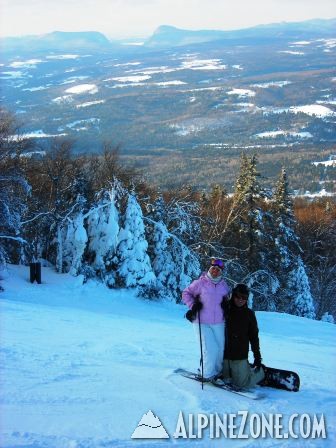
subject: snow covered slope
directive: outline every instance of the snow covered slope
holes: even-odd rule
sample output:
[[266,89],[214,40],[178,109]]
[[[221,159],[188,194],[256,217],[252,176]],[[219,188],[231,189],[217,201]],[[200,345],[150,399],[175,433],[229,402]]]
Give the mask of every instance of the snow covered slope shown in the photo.
[[297,393],[266,389],[267,398],[256,402],[207,386],[202,392],[200,384],[171,374],[177,366],[195,370],[198,354],[192,327],[183,317],[186,308],[169,303],[157,303],[138,299],[129,291],[112,291],[94,282],[82,285],[82,278],[55,274],[51,269],[42,268],[42,285],[28,283],[28,267],[9,266],[9,277],[3,283],[6,292],[0,294],[1,320],[1,447],[67,448],[108,447],[146,447],[167,444],[181,445],[189,442],[172,438],[164,440],[131,440],[131,436],[144,414],[150,410],[159,418],[169,435],[173,435],[180,410],[187,414],[234,413],[245,410],[254,413],[281,413],[288,416],[294,413],[324,414],[327,427],[327,439],[267,440],[257,439],[229,440],[207,439],[191,441],[193,447],[232,446],[333,447],[336,442],[335,398],[336,394],[335,367],[335,325],[276,313],[257,312],[260,329],[262,355],[266,364],[298,371],[301,378],[301,390]]

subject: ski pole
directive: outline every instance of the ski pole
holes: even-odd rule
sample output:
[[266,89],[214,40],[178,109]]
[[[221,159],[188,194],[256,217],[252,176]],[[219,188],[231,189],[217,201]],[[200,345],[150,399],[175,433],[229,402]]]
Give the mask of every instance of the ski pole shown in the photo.
[[204,373],[203,356],[202,338],[201,330],[200,315],[200,309],[198,312],[199,336],[200,338],[200,343],[201,361],[201,379],[202,391],[204,388],[204,383],[203,378],[204,380]]

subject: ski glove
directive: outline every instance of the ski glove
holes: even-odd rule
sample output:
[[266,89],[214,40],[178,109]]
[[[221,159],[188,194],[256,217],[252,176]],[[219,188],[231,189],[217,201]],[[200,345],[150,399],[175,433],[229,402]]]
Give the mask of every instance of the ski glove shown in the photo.
[[191,309],[187,311],[185,315],[186,319],[190,321],[191,322],[193,322],[195,320],[196,316],[196,315]]
[[203,305],[200,301],[197,300],[193,305],[191,309],[187,311],[187,312],[185,315],[186,319],[187,319],[191,322],[193,322],[196,318],[198,312],[202,309]]
[[261,368],[262,364],[262,358],[259,356],[258,356],[254,358],[254,362],[252,366],[254,368],[258,371]]
[[197,300],[192,306],[191,310],[196,314],[198,312],[203,308],[203,304],[199,301]]

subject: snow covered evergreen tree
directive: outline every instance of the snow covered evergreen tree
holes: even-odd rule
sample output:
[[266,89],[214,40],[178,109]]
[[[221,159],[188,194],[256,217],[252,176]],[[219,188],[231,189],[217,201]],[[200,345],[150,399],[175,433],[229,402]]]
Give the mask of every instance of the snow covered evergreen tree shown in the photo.
[[257,159],[255,155],[250,158],[242,154],[240,171],[236,181],[235,189],[230,212],[227,219],[229,224],[227,228],[230,232],[230,246],[235,248],[232,249],[234,261],[229,263],[230,269],[236,272],[240,272],[241,278],[244,273],[244,282],[254,289],[254,302],[256,309],[261,309],[265,310],[274,308],[269,296],[273,293],[277,285],[269,268],[268,248],[270,243],[270,235],[264,223],[269,222],[269,218],[264,209],[264,200],[267,196],[267,192],[260,184],[259,180],[260,174],[257,169]]
[[164,222],[166,225],[169,232],[175,235],[184,243],[189,247],[193,244],[197,243],[201,232],[200,223],[200,212],[199,203],[193,199],[193,193],[188,188],[187,191],[181,193],[181,196],[172,198],[163,210],[164,212]]
[[313,298],[311,294],[309,282],[304,264],[300,256],[299,255],[295,268],[291,271],[288,284],[288,295],[291,302],[292,314],[313,319],[315,319],[315,311],[314,307]]
[[116,182],[111,190],[103,192],[99,201],[87,214],[87,223],[89,243],[88,246],[88,255],[91,266],[99,277],[110,287],[114,286],[116,278],[115,265],[116,262],[115,257],[118,243],[119,225],[119,213],[117,209],[117,201],[119,184]]
[[119,244],[117,249],[118,261],[119,259],[118,274],[119,278],[123,286],[130,287],[141,286],[151,288],[156,282],[156,278],[151,265],[147,251],[148,247],[148,243],[145,237],[145,229],[142,210],[134,194],[129,194],[128,197],[126,210],[124,220],[124,224],[120,231],[118,236]]
[[237,232],[239,236],[239,245],[241,250],[245,250],[247,254],[247,262],[250,272],[257,270],[264,262],[263,258],[264,254],[263,245],[265,236],[264,231],[263,211],[260,205],[261,200],[265,197],[265,193],[259,182],[260,173],[257,170],[257,158],[253,155],[250,159],[244,154],[241,159],[241,166],[239,175],[236,182],[233,204],[234,213],[237,217],[234,223],[234,228]]
[[158,222],[166,223],[167,221],[167,214],[166,205],[162,195],[160,194],[156,199],[150,208],[150,213],[147,215],[150,217],[155,221]]
[[177,280],[175,271],[176,267],[172,255],[169,249],[169,245],[171,238],[166,226],[163,222],[155,222],[150,226],[153,231],[150,239],[153,252],[152,256],[153,256],[152,266],[157,279],[157,285],[160,296],[170,298],[175,297],[175,292],[177,288],[178,278]]
[[271,208],[273,216],[273,244],[271,249],[270,247],[272,269],[279,280],[280,287],[276,297],[276,306],[279,311],[288,311],[288,303],[287,299],[288,295],[287,287],[288,279],[291,271],[295,269],[299,254],[302,252],[299,245],[299,240],[296,234],[295,227],[296,223],[293,210],[293,204],[290,196],[286,172],[283,167],[277,182]]
[[295,232],[295,220],[293,210],[293,206],[289,191],[287,177],[285,169],[283,168],[276,186],[273,203],[273,208],[272,206],[276,227],[275,244],[278,252],[276,257],[280,270],[289,268],[293,260],[300,252],[298,238]]
[[161,297],[173,299],[178,303],[181,299],[181,294],[184,288],[194,279],[199,275],[200,267],[198,259],[178,237],[169,233],[164,223],[160,222],[152,223],[153,228],[153,232],[151,240],[151,244],[153,247],[153,269],[157,279],[157,285]]
[[20,244],[25,242],[21,234],[22,218],[27,209],[26,201],[31,192],[31,188],[24,175],[21,166],[21,159],[20,154],[28,145],[27,141],[21,138],[13,139],[13,135],[17,133],[17,127],[15,117],[0,107],[0,270],[5,268],[5,264],[11,251],[13,256],[12,259],[19,259],[14,254],[18,255],[20,251]]
[[226,244],[227,240],[228,232],[227,222],[230,209],[229,205],[230,201],[223,186],[216,184],[212,188],[209,194],[203,193],[200,198],[200,213],[202,225],[202,234],[199,243],[201,247],[202,256],[202,260],[205,264],[212,256],[222,257],[224,253],[228,257],[230,257]]
[[63,242],[64,254],[63,259],[64,263],[67,267],[67,271],[72,275],[76,276],[80,272],[82,264],[82,259],[86,246],[88,239],[87,233],[84,224],[84,216],[82,212],[79,212],[73,219],[69,221],[66,227],[66,231],[64,243]]

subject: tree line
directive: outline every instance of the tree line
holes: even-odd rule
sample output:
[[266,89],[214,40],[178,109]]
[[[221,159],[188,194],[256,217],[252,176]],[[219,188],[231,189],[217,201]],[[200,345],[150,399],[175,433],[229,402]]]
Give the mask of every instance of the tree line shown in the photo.
[[260,181],[257,156],[242,154],[233,193],[229,194],[222,185],[213,185],[209,191],[202,191],[189,185],[177,190],[161,191],[146,182],[141,174],[134,169],[125,167],[120,161],[118,148],[108,142],[103,143],[100,155],[74,155],[74,141],[67,139],[51,139],[45,148],[39,148],[36,142],[20,138],[15,119],[4,110],[0,110],[0,264],[3,270],[8,262],[26,264],[37,261],[53,265],[59,273],[68,272],[74,275],[82,275],[84,280],[97,277],[110,288],[135,287],[140,295],[151,298],[168,298],[179,303],[182,290],[208,266],[210,257],[221,257],[225,262],[225,277],[232,287],[238,282],[245,282],[251,288],[250,301],[254,309],[289,313],[333,322],[336,312],[334,297],[336,293],[336,257],[335,253],[336,229],[336,211],[335,200],[331,198],[313,201],[292,198],[286,172],[283,168],[275,185],[265,188]]

